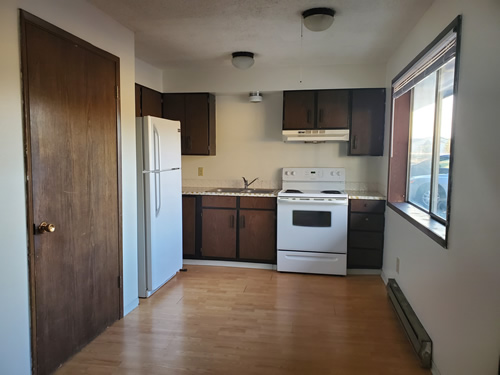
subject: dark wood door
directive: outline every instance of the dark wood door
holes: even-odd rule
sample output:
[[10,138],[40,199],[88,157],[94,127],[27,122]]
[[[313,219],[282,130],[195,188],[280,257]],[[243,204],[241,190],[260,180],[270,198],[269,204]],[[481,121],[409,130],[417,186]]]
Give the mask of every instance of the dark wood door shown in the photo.
[[315,127],[315,91],[284,91],[283,114],[283,130],[312,129]]
[[209,128],[208,124],[209,114],[209,108],[208,95],[203,93],[198,94],[187,94],[185,100],[186,140],[185,139],[186,145],[185,154],[190,155],[209,155]]
[[146,87],[142,87],[142,102],[141,100],[142,108],[142,116],[149,116],[162,117],[162,95],[161,93]]
[[179,121],[181,122],[181,154],[186,154],[186,136],[185,105],[185,94],[163,94],[163,117],[167,119]]
[[275,211],[253,210],[241,210],[239,214],[239,256],[241,259],[264,260],[272,261],[276,259],[276,228]]
[[385,89],[359,89],[352,92],[352,117],[350,151],[350,155],[362,155],[383,156],[383,151],[384,130],[385,112]]
[[191,256],[195,256],[195,248],[196,226],[196,196],[182,196],[183,222],[183,255]]
[[206,257],[236,258],[236,218],[237,211],[233,209],[203,209],[202,216],[202,237],[201,256]]
[[349,126],[349,90],[319,90],[317,96],[317,127],[325,129],[347,129]]
[[[121,316],[121,290],[119,276],[121,272],[121,231],[118,174],[117,92],[119,65],[118,59],[26,13],[22,13],[24,90],[27,135],[29,152],[28,173],[30,177],[29,194],[29,216],[32,223],[30,258],[34,362],[38,375],[49,374]],[[55,224],[55,232],[41,234],[35,229],[42,222]]]
[[141,117],[141,86],[137,84],[135,84],[135,101],[136,117]]

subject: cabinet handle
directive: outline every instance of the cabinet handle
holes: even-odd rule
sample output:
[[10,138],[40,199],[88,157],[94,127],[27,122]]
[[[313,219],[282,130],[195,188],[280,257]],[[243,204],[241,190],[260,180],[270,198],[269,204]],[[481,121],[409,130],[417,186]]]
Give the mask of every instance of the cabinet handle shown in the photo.
[[355,134],[353,137],[353,147],[352,147],[354,150],[357,149],[357,137]]
[[234,228],[235,221],[235,217],[234,215],[230,215],[230,228]]
[[245,222],[245,216],[241,215],[243,216],[240,216],[240,228],[245,228],[246,223]]
[[307,110],[307,123],[311,123],[311,110]]
[[323,122],[323,109],[320,109],[319,112],[319,121],[320,123]]

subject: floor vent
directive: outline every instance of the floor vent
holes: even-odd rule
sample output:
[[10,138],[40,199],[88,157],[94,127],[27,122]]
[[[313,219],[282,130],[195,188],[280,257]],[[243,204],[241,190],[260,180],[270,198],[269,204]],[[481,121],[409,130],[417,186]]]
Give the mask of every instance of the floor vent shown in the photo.
[[432,341],[401,290],[395,279],[389,279],[387,287],[388,296],[405,331],[421,363],[422,367],[427,368],[431,368],[432,360]]

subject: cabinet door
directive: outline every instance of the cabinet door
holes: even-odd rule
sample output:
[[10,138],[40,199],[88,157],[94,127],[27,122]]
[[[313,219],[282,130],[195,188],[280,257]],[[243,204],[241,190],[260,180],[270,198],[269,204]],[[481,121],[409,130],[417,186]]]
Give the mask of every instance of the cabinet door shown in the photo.
[[208,122],[209,116],[209,109],[208,94],[187,94],[185,100],[186,138],[185,142],[186,142],[185,154],[190,155],[209,155],[209,126]]
[[141,117],[141,86],[137,84],[135,84],[135,105],[136,117]]
[[323,90],[318,91],[317,102],[317,127],[327,129],[347,129],[349,126],[349,90]]
[[382,156],[383,152],[384,125],[385,117],[385,89],[361,89],[352,91],[352,121],[350,139],[350,155],[363,155]]
[[149,116],[162,117],[162,94],[154,90],[150,89],[146,87],[142,87],[142,101],[141,99],[142,110],[141,112],[142,116]]
[[315,122],[315,112],[314,108],[315,104],[315,91],[285,91],[283,101],[283,130],[313,129]]
[[163,117],[167,119],[179,121],[181,122],[181,154],[185,154],[186,148],[186,132],[185,109],[185,94],[163,94]]
[[206,257],[231,258],[236,258],[236,210],[230,209],[203,209],[202,214],[202,243],[201,256]]
[[195,256],[195,248],[196,226],[195,224],[196,220],[196,196],[182,196],[183,223],[183,255],[191,256]]
[[241,210],[239,214],[239,258],[244,259],[261,260],[274,261],[276,258],[276,234],[275,211]]

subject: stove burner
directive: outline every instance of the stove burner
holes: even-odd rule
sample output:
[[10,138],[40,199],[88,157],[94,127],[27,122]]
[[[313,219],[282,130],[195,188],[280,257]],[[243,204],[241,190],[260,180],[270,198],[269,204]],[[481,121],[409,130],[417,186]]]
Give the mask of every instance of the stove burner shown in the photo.
[[321,191],[321,193],[326,194],[341,194],[341,192],[337,190],[323,190],[325,191]]
[[292,189],[288,189],[283,193],[298,193],[302,194],[303,192],[299,190]]

